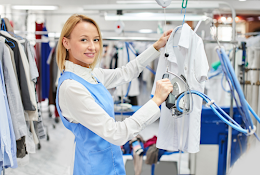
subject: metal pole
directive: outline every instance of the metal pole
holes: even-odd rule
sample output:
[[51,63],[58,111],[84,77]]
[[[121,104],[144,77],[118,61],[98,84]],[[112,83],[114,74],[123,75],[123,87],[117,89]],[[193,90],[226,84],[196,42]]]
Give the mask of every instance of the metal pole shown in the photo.
[[[230,173],[229,172],[231,156],[231,152],[232,136],[232,128],[230,125],[228,128],[228,141],[227,150],[226,167],[226,174]],[[225,4],[229,6],[232,12],[232,20],[233,18],[232,25],[232,41],[235,41],[236,37],[236,25],[235,21],[236,13],[233,7],[229,4],[225,2],[222,2]],[[229,114],[232,119],[233,117],[233,97],[231,93],[231,101],[230,108],[230,112]],[[233,59],[232,57],[233,63],[233,67],[235,71],[235,57],[236,51],[236,47],[234,44],[233,51]]]
[[5,175],[5,167],[3,165],[3,175]]

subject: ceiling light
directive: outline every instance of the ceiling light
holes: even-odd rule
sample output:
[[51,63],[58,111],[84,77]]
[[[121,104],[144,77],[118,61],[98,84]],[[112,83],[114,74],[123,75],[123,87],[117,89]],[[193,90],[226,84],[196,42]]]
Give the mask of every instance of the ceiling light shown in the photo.
[[224,22],[226,21],[226,17],[221,17],[221,21]]
[[245,0],[238,0],[241,1],[247,1]]
[[156,3],[156,1],[116,1],[116,3],[121,4],[149,4]]
[[232,18],[230,17],[228,17],[227,20],[228,22],[232,22]]
[[[181,14],[175,14],[171,13],[166,14],[162,13],[149,13],[149,15],[146,13],[126,13],[122,15],[109,14],[105,14],[105,20],[110,21],[115,21],[119,20],[124,21],[165,21],[166,18],[166,21],[183,21],[184,16]],[[206,16],[202,15],[190,14],[186,14],[185,16],[185,20],[188,21],[193,21],[206,20],[207,18]]]
[[34,5],[15,5],[11,7],[13,8],[11,9],[22,10],[54,10],[58,9],[58,6],[48,6],[44,5],[46,6]]
[[142,29],[138,31],[141,33],[153,33],[153,30],[149,29]]

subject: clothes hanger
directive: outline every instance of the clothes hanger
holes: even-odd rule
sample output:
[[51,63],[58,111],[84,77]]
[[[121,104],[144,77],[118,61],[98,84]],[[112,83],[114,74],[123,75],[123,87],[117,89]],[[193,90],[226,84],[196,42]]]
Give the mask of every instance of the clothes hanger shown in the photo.
[[[1,30],[6,31],[7,31],[6,28],[5,22],[3,18],[0,20],[2,21],[1,26]],[[5,40],[7,43],[11,43],[12,45],[9,47],[14,48],[15,46],[15,44],[11,41],[10,41],[5,38]]]
[[[179,29],[183,27],[183,25],[185,22],[186,10],[188,0],[186,0],[186,5],[184,6],[183,7],[184,3],[184,0],[182,2],[182,6],[181,13],[182,15],[182,10],[185,9],[183,20],[182,25],[178,27],[174,33],[175,34]],[[179,47],[177,46],[172,46],[175,47]]]

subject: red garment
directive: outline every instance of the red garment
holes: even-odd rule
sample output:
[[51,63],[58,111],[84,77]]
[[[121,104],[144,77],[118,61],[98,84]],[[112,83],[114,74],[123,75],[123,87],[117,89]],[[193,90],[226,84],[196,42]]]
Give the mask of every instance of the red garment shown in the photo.
[[[41,44],[40,43],[36,43],[34,47],[35,49],[36,54],[36,58],[35,58],[39,74],[39,78],[38,76],[37,81],[36,87],[38,96],[38,101],[41,102],[43,100],[41,95],[42,93],[41,85],[42,81],[41,83],[41,77],[40,79],[41,75],[41,47],[40,49]],[[36,23],[35,21],[35,31],[42,31],[43,29],[44,24],[42,23]],[[41,39],[41,35],[35,35],[36,39]]]
[[[36,30],[37,31],[43,31],[43,28],[44,24],[43,23],[39,23],[35,22]],[[41,35],[35,35],[36,39],[41,39]]]
[[55,107],[55,116],[56,118],[59,117],[59,116],[56,106]]
[[148,147],[154,144],[156,144],[157,138],[157,136],[153,136],[152,138],[147,140],[144,144],[144,148]]

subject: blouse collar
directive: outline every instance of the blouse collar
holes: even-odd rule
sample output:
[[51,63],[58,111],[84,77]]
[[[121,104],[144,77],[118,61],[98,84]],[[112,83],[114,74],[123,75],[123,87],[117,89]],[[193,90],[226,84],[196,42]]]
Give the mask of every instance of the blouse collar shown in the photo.
[[74,63],[70,61],[66,60],[65,63],[65,71],[67,71],[72,72],[81,77],[85,79],[93,78],[92,74],[92,70],[91,68],[87,68]]

